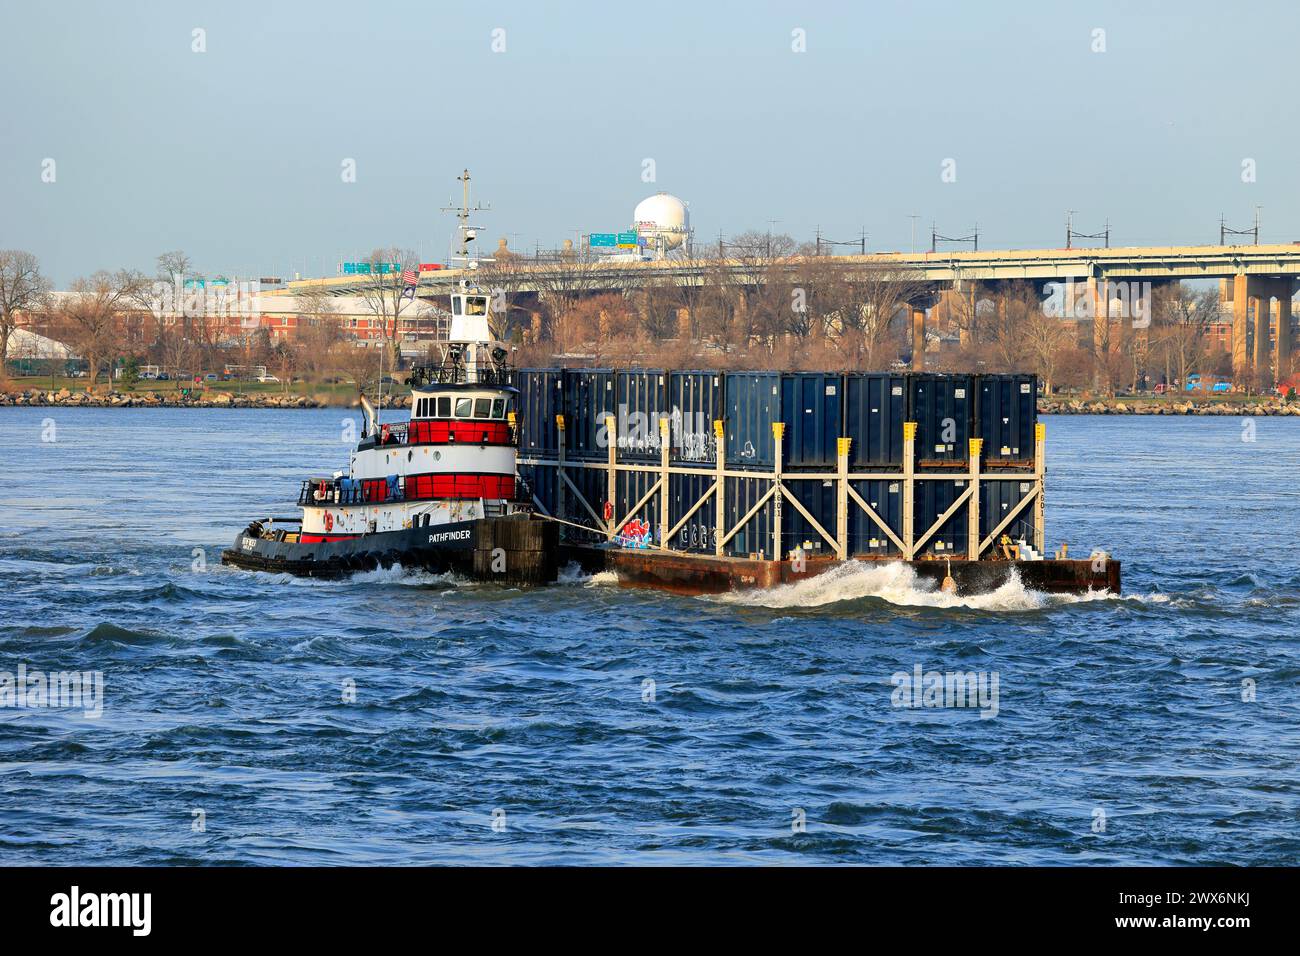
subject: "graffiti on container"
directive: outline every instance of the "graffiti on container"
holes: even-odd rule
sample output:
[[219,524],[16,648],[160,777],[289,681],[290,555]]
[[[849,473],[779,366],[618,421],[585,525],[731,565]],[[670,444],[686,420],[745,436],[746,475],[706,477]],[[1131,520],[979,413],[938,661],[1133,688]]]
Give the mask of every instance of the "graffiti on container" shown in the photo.
[[610,444],[609,432],[604,420],[608,417],[615,418],[616,448],[626,452],[658,453],[662,450],[661,421],[668,420],[670,448],[675,449],[680,460],[701,461],[716,461],[716,441],[708,416],[702,412],[686,414],[676,407],[666,414],[631,411],[626,404],[619,404],[616,414],[603,414],[596,434],[597,447],[608,449]]
[[639,519],[632,519],[623,528],[620,534],[615,537],[615,542],[624,548],[650,548],[654,545],[653,530],[650,524]]
[[693,522],[683,527],[679,532],[677,538],[678,549],[711,551],[716,550],[716,529],[701,522]]

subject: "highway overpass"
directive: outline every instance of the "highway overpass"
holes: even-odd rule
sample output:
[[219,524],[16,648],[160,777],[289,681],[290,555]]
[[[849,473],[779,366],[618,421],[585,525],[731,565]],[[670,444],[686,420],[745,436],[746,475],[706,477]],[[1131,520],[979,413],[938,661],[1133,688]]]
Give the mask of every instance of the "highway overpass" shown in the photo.
[[[1233,365],[1238,371],[1275,364],[1279,373],[1289,364],[1292,345],[1290,322],[1291,300],[1300,271],[1300,243],[1291,244],[1186,246],[893,253],[822,257],[818,261],[931,284],[935,292],[977,292],[980,286],[1014,282],[1044,283],[1071,280],[1086,284],[1082,294],[1095,302],[1096,344],[1108,341],[1107,319],[1114,283],[1159,283],[1198,279],[1221,279],[1221,296],[1233,306]],[[434,300],[455,288],[462,279],[479,279],[483,284],[508,286],[513,294],[543,294],[563,283],[587,293],[630,290],[661,285],[700,286],[721,275],[734,285],[756,285],[784,269],[797,274],[805,259],[670,259],[651,261],[580,259],[540,262],[522,257],[496,263],[484,271],[453,269],[421,273],[417,296]],[[334,296],[356,296],[369,281],[365,276],[349,275],[291,282],[281,294],[292,295],[306,287],[317,287]],[[914,339],[921,333],[927,302],[917,302],[913,309]],[[1268,356],[1270,315],[1277,321],[1276,354]]]

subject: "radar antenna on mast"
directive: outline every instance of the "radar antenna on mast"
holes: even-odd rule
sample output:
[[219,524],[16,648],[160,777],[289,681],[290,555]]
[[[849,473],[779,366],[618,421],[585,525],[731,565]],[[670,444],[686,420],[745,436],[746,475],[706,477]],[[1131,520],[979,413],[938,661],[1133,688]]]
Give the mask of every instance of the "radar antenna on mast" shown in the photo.
[[471,212],[491,211],[490,204],[477,203],[471,208],[470,203],[470,175],[468,169],[464,169],[461,175],[456,179],[462,183],[462,202],[459,207],[451,205],[441,208],[442,212],[455,212],[458,220],[459,244],[459,259],[464,260],[471,268],[475,267],[478,261],[494,261],[490,259],[481,260],[477,257],[470,259],[468,244],[476,239],[478,231],[481,227],[470,225],[469,220]]

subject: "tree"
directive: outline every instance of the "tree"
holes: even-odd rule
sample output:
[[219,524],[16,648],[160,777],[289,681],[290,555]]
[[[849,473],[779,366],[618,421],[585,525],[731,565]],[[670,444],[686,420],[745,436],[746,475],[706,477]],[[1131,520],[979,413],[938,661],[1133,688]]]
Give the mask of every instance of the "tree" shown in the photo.
[[1074,322],[1057,315],[1049,315],[1041,306],[1026,314],[1021,334],[1023,355],[1026,363],[1042,381],[1045,395],[1051,396],[1063,366],[1068,360],[1068,354],[1076,345],[1077,330]]
[[300,359],[299,351],[293,344],[286,340],[280,340],[271,347],[269,359],[281,384],[283,393],[287,395],[293,373],[298,366]]
[[0,250],[0,371],[3,371],[10,336],[16,327],[19,313],[46,308],[50,287],[48,280],[41,274],[38,261],[33,254],[20,250]]
[[297,309],[294,343],[297,348],[297,360],[299,365],[311,373],[317,373],[329,364],[329,352],[342,337],[341,321],[337,316],[336,303],[322,284],[313,284],[298,290],[295,294]]
[[342,373],[350,377],[357,386],[358,394],[362,394],[375,386],[379,378],[379,358],[381,349],[372,349],[359,342],[341,341],[331,349],[331,364]]
[[404,269],[418,269],[418,256],[412,251],[391,247],[374,250],[366,260],[371,272],[361,281],[360,292],[361,297],[379,325],[382,344],[392,350],[392,367],[396,369],[400,361],[400,336],[398,327],[401,314],[414,300],[414,295],[408,293],[406,284],[401,275]]
[[75,280],[70,288],[70,295],[58,306],[61,324],[74,347],[88,365],[88,384],[93,387],[102,364],[114,356],[122,344],[124,323],[128,314],[139,309],[138,303],[144,286],[149,282],[141,272],[123,269],[113,274],[102,270],[89,277]]
[[1153,353],[1165,364],[1167,384],[1177,380],[1180,388],[1184,387],[1189,375],[1199,371],[1209,371],[1201,367],[1207,357],[1208,326],[1216,320],[1219,310],[1218,295],[1214,290],[1206,290],[1198,293],[1178,282],[1157,293],[1151,331]]
[[905,311],[910,303],[930,295],[930,286],[919,272],[908,267],[879,263],[846,267],[840,301],[836,311],[841,350],[849,360],[852,368],[869,369],[881,367],[898,356],[897,341],[891,347],[890,338],[897,338],[898,327],[894,319],[900,311]]

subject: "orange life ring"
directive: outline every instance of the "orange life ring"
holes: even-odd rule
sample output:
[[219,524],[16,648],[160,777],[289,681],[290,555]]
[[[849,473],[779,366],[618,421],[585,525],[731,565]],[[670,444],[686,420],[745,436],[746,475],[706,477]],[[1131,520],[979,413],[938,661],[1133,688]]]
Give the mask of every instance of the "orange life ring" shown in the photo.
[[324,515],[324,527],[327,532],[331,530],[334,522],[332,514],[330,511],[326,511]]
[[604,517],[606,521],[612,520],[614,513],[614,508],[612,502],[607,500],[604,504]]

